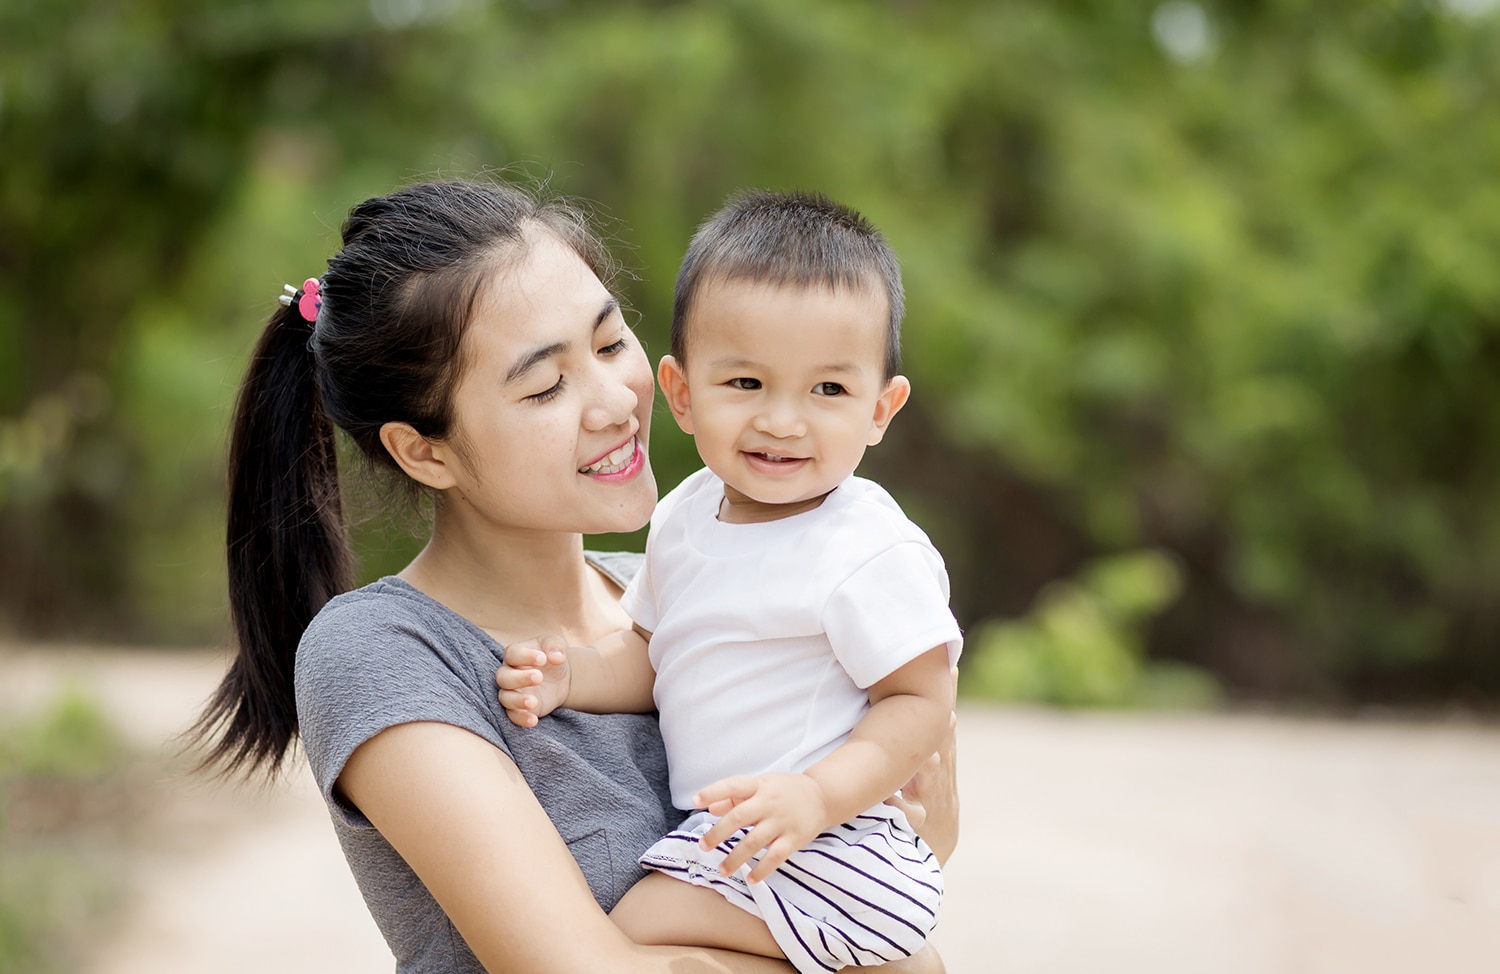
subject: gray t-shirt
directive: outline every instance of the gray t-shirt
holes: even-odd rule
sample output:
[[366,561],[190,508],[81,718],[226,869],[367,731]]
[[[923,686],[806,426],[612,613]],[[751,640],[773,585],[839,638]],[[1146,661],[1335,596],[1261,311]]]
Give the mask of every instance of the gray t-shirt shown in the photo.
[[[410,721],[436,721],[460,726],[493,743],[513,759],[576,858],[600,907],[608,910],[644,873],[635,859],[677,820],[666,789],[666,761],[654,715],[592,715],[561,709],[530,730],[511,724],[497,701],[494,672],[501,660],[501,647],[485,632],[400,579],[391,576],[331,600],[308,627],[296,655],[296,689],[301,735],[313,774],[328,804],[336,833],[358,885],[403,974],[483,974],[483,968],[421,881],[362,814],[332,794],[333,785],[353,750],[380,731]],[[591,562],[623,585],[639,566],[639,555],[590,555]]]

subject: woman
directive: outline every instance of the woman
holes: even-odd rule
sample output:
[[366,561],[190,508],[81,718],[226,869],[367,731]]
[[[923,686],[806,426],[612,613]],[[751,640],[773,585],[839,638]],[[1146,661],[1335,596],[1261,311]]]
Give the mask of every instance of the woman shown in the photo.
[[[629,624],[617,602],[635,559],[585,555],[582,535],[634,530],[646,523],[657,497],[646,451],[653,394],[652,369],[605,284],[611,270],[605,250],[574,211],[507,186],[456,182],[415,186],[355,207],[328,270],[271,319],[254,353],[237,405],[232,433],[228,535],[231,604],[240,651],[198,727],[213,741],[209,759],[249,770],[278,768],[299,732],[355,877],[402,971],[787,971],[780,961],[697,948],[643,947],[628,942],[604,913],[640,875],[634,858],[671,819],[659,736],[650,716],[558,713],[523,733],[505,718],[492,683],[503,645],[549,631],[582,645]],[[351,592],[350,558],[340,508],[333,425],[343,428],[370,462],[391,469],[434,500],[432,535],[424,550],[398,575]],[[932,837],[941,856],[952,848],[957,817],[949,811]],[[942,970],[931,950],[890,970]],[[951,777],[928,800],[952,810]]]

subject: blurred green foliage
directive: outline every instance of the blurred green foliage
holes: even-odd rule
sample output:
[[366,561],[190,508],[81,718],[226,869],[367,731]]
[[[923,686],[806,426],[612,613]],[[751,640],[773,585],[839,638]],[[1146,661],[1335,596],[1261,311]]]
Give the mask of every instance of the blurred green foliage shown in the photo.
[[1072,579],[1052,583],[1040,593],[1035,609],[1022,620],[989,622],[970,633],[967,642],[968,659],[963,686],[965,692],[996,699],[1041,703],[1069,707],[1133,707],[1201,709],[1219,704],[1223,693],[1214,677],[1193,666],[1144,660],[1143,623],[1170,603],[1180,591],[1181,575],[1173,560],[1158,551],[1141,551],[1098,559]]
[[116,778],[127,762],[127,749],[94,700],[78,690],[65,690],[46,707],[19,720],[9,715],[0,727],[0,974],[48,974],[77,969],[79,945],[74,938],[90,943],[105,912],[119,900],[120,889],[110,856],[100,849],[90,833],[102,824],[107,832],[122,826],[121,821],[97,822],[94,818],[119,818]]
[[122,742],[94,699],[82,691],[70,689],[58,695],[49,708],[24,723],[0,728],[0,779],[15,777],[66,779],[84,779],[102,777],[117,768],[125,753]]
[[[0,8],[0,612],[20,631],[183,641],[219,638],[225,617],[219,547],[223,428],[242,360],[281,285],[320,272],[348,205],[419,176],[503,168],[598,202],[640,277],[620,283],[654,357],[664,349],[672,276],[694,224],[739,186],[816,188],[862,209],[886,230],[906,265],[911,405],[867,465],[929,530],[951,563],[955,608],[982,650],[1002,618],[1033,634],[1110,609],[1086,582],[1047,589],[1099,559],[1144,549],[1172,553],[1181,593],[1149,619],[1100,623],[1119,657],[1199,666],[1239,694],[1331,700],[1500,701],[1500,274],[1500,116],[1500,6],[1490,0],[1215,2],[726,0],[717,3],[439,0],[11,3]],[[664,487],[696,465],[692,447],[660,410],[652,455]],[[415,543],[399,530],[364,534],[367,574],[398,567]]]

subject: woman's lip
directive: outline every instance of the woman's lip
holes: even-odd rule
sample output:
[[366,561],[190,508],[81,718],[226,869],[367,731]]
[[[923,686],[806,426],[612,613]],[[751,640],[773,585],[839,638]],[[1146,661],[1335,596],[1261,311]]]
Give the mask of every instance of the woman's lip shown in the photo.
[[[579,469],[582,470],[595,465],[636,438],[634,431],[627,439],[616,444],[603,452],[594,458],[581,465]],[[636,447],[636,452],[640,452],[640,447],[638,443]]]
[[647,455],[643,445],[638,438],[633,437],[635,448],[631,459],[623,469],[612,473],[592,473],[586,475],[597,482],[614,483],[632,480],[645,468]]

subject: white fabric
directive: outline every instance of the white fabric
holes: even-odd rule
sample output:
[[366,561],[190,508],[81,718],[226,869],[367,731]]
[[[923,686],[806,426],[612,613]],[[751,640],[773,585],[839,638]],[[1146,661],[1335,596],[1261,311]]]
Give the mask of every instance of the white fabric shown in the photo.
[[621,605],[641,627],[652,632],[649,655],[656,672],[655,697],[668,756],[673,803],[687,811],[697,790],[729,775],[803,771],[842,744],[869,706],[865,689],[931,648],[946,645],[951,666],[962,646],[961,633],[948,605],[948,579],[939,553],[882,488],[862,478],[847,478],[818,508],[778,521],[733,525],[717,520],[724,485],[704,468],[662,499],[653,516],[644,567],[627,589]]
[[911,829],[902,811],[882,804],[825,832],[794,854],[764,882],[749,883],[747,866],[726,877],[719,874],[719,866],[748,830],[742,829],[711,850],[700,849],[698,842],[718,819],[704,810],[696,813],[641,855],[641,865],[692,884],[713,889],[737,907],[762,918],[788,960],[802,974],[818,974],[851,965],[874,965],[906,957],[920,949],[936,923],[943,892],[943,878],[933,853]]

